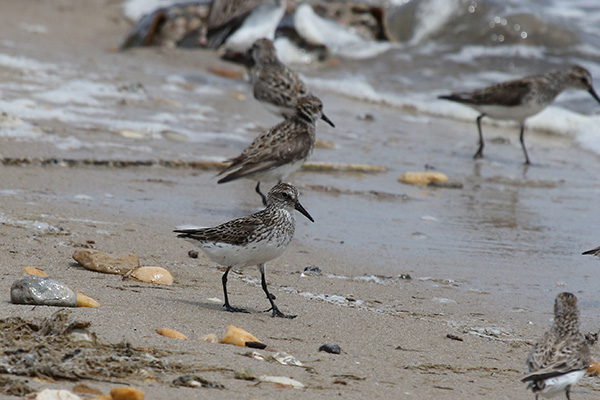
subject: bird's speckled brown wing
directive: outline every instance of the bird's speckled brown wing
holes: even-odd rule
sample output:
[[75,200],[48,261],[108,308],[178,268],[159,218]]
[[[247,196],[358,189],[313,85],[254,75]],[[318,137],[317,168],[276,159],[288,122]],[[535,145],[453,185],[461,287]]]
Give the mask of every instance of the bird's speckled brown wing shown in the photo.
[[499,83],[483,89],[476,90],[472,92],[458,93],[454,93],[448,96],[439,96],[441,98],[461,103],[479,105],[494,105],[510,107],[522,104],[523,100],[532,89],[532,81],[525,79],[517,80]]
[[212,228],[176,230],[174,232],[179,233],[178,238],[191,239],[203,242],[216,242],[225,243],[233,245],[245,245],[253,236],[253,232],[262,225],[262,221],[254,215],[251,215],[233,220]]
[[561,375],[573,371],[585,369],[589,366],[590,361],[589,354],[589,349],[582,334],[553,344],[553,335],[548,331],[542,339],[534,348],[530,354],[527,361],[527,365],[531,373],[524,377],[521,381],[535,381]]
[[222,183],[260,173],[280,166],[295,160],[303,159],[309,156],[314,144],[314,128],[294,118],[283,122],[256,138],[248,148],[239,156],[231,160],[232,164],[218,175],[228,174],[218,182]]

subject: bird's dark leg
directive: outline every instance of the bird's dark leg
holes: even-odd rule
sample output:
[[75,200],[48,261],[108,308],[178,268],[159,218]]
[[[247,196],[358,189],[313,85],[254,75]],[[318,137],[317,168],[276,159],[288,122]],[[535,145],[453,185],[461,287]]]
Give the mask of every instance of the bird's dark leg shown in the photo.
[[271,309],[266,311],[272,311],[272,317],[279,317],[292,319],[296,317],[296,315],[287,315],[282,313],[277,307],[274,302],[273,297],[269,292],[267,286],[265,275],[265,267],[263,263],[259,267],[261,275],[261,284],[264,291],[271,305]]
[[566,392],[565,390],[567,400],[570,400],[570,386],[567,386],[566,388]]
[[258,182],[256,186],[255,191],[261,196],[263,204],[266,208],[267,204],[267,199],[265,195],[260,191],[260,182]]
[[530,161],[528,155],[525,145],[524,140],[524,123],[521,123],[520,138],[521,145],[525,156],[525,163],[526,165],[530,165]]
[[227,282],[227,278],[228,274],[232,267],[227,267],[226,271],[225,272],[222,277],[222,281],[224,293],[224,299],[225,301],[224,306],[228,312],[237,312],[248,313],[248,311],[244,309],[232,307],[229,303],[227,290],[226,286]]
[[485,115],[486,114],[482,114],[476,119],[478,129],[479,139],[479,147],[477,151],[473,157],[475,159],[483,158],[484,139],[483,138],[481,126],[481,120]]

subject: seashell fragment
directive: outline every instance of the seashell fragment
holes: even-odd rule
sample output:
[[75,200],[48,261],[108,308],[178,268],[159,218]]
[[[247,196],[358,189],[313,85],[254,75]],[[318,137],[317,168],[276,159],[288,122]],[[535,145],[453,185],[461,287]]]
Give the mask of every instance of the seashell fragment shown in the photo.
[[428,185],[434,183],[447,183],[448,179],[447,175],[437,172],[428,171],[426,172],[406,172],[400,176],[399,181],[403,183],[417,185]]
[[13,282],[10,292],[12,304],[27,304],[44,305],[68,307],[75,307],[77,304],[77,297],[74,291],[62,283],[45,277],[27,275]]
[[129,275],[127,276],[138,281],[148,283],[168,285],[172,285],[174,280],[170,272],[164,268],[160,267],[142,267],[134,269]]
[[79,396],[66,390],[60,390],[46,389],[36,394],[35,400],[82,400]]
[[144,394],[141,390],[131,387],[116,387],[111,390],[110,394],[113,400],[144,400]]
[[112,256],[106,253],[89,249],[78,249],[72,256],[74,260],[81,264],[84,268],[95,271],[112,274],[124,274],[140,266],[138,256],[134,254]]
[[225,335],[221,340],[221,343],[230,344],[238,346],[245,347],[247,342],[257,343],[261,343],[260,340],[255,337],[246,331],[233,325],[227,327]]
[[188,340],[187,336],[176,330],[168,328],[162,328],[155,331],[159,334],[166,337],[176,339],[184,340]]
[[587,375],[590,376],[596,376],[600,375],[600,362],[599,362],[592,360],[587,370]]
[[218,343],[219,341],[219,340],[216,334],[211,333],[203,336],[199,338],[199,340],[211,343]]
[[284,386],[295,388],[304,388],[305,385],[298,381],[291,378],[286,377],[282,376],[268,376],[264,375],[257,378],[261,382],[268,382]]
[[100,306],[100,303],[81,292],[77,292],[77,306],[80,307],[88,307],[92,308]]
[[42,270],[38,268],[30,266],[26,266],[22,271],[24,274],[33,276],[44,277],[48,277],[48,274]]

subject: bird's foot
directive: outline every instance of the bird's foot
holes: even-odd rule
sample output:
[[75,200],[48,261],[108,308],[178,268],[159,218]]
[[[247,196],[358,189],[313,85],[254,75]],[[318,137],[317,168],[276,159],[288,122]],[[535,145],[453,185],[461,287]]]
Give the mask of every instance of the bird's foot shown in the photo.
[[251,313],[245,309],[241,308],[237,308],[233,307],[228,304],[224,304],[223,306],[225,307],[228,312],[237,313]]

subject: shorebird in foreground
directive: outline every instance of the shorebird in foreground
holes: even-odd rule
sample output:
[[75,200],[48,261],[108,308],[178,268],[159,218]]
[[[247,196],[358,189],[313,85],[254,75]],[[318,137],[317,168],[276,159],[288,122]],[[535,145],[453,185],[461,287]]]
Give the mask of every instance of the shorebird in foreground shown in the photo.
[[258,182],[255,190],[261,196],[264,206],[268,201],[260,189],[260,181],[276,181],[280,182],[293,172],[299,169],[312,153],[315,141],[315,121],[322,117],[322,103],[318,98],[312,95],[308,95],[297,99],[294,116],[278,124],[260,135],[237,157],[230,160],[231,164],[217,175],[228,174],[217,182],[220,184],[241,178],[248,178]]
[[[256,41],[252,47],[251,51],[255,65],[252,76],[253,92],[255,99],[262,103],[267,109],[277,115],[281,115],[285,118],[289,118],[295,115],[295,105],[298,99],[309,94],[308,89],[297,73],[289,68],[278,59],[272,40],[263,38]],[[333,127],[336,125],[323,114],[319,117]]]
[[202,248],[209,259],[217,263],[227,267],[222,279],[224,295],[224,307],[230,312],[247,312],[246,310],[232,307],[229,303],[227,289],[227,278],[229,271],[233,268],[243,268],[248,266],[257,265],[261,275],[261,285],[270,303],[273,317],[295,318],[295,315],[285,315],[277,307],[274,302],[274,296],[269,293],[265,276],[265,263],[280,256],[286,248],[292,239],[295,231],[295,218],[292,212],[295,209],[314,222],[311,216],[298,201],[298,190],[293,186],[286,183],[280,183],[271,189],[268,195],[266,208],[252,215],[233,220],[212,228],[175,230],[179,238],[183,238]]
[[556,298],[554,308],[554,321],[550,330],[546,332],[539,342],[534,347],[527,358],[527,365],[530,373],[521,380],[528,383],[528,387],[536,394],[536,400],[539,393],[546,397],[552,397],[564,392],[569,400],[571,387],[583,377],[591,362],[589,349],[584,337],[579,331],[579,315],[577,307],[577,299],[572,293],[562,292]]
[[563,91],[569,89],[587,90],[600,104],[600,98],[595,91],[592,85],[592,78],[589,72],[585,68],[575,65],[564,71],[552,71],[542,75],[532,76],[500,83],[481,89],[472,92],[456,93],[449,95],[439,96],[438,98],[454,101],[471,107],[480,113],[476,121],[479,135],[479,147],[474,156],[475,159],[483,158],[484,141],[481,128],[481,119],[485,116],[496,119],[517,121],[520,125],[520,140],[525,158],[525,164],[530,164],[530,162],[524,141],[524,124],[526,119],[540,112],[553,102],[556,97]]
[[600,246],[593,249],[583,252],[582,255],[592,255],[600,257]]

